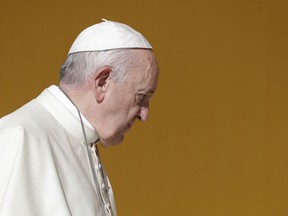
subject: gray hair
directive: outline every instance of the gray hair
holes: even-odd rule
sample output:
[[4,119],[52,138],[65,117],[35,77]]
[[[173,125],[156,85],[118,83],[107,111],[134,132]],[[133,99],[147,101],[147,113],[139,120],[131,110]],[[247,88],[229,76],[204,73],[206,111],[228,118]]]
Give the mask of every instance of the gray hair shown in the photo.
[[110,66],[112,68],[111,79],[118,81],[125,81],[125,76],[128,70],[129,69],[137,65],[137,61],[135,61],[135,55],[136,57],[135,49],[116,49],[114,50],[103,51],[91,52],[82,52],[70,54],[67,58],[65,62],[61,67],[60,74],[60,81],[67,84],[77,87],[81,86],[87,78],[91,76],[98,70],[106,66]]

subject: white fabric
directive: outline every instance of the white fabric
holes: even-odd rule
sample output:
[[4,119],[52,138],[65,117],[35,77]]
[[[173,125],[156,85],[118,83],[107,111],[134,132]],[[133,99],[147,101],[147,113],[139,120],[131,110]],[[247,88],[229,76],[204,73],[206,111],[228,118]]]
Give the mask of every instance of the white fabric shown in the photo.
[[[79,119],[79,121],[80,121],[77,109],[75,107],[63,92],[55,85],[51,85],[47,90],[56,97],[72,112],[75,117]],[[80,113],[84,124],[91,130],[94,130],[93,126],[89,123],[87,119]]]
[[117,22],[105,21],[98,24],[93,25],[87,28],[81,32],[72,45],[68,53],[68,55],[72,53],[88,51],[99,51],[115,49],[132,48],[137,48],[152,49],[152,47],[142,34],[132,28],[128,25]]
[[[81,125],[78,118],[56,97],[46,89],[38,97],[11,114],[0,119],[0,216],[84,216],[95,216],[99,215],[99,199],[97,198],[91,175],[90,166],[87,156],[87,152],[84,143]],[[110,194],[102,192],[101,194],[111,203],[113,210],[113,215],[116,215],[114,199],[110,184],[106,175],[105,176],[106,188]],[[93,143],[98,139],[95,131],[85,126],[86,135],[89,143]],[[91,149],[91,153],[95,162],[99,160],[96,154]],[[97,169],[99,164],[94,164]],[[110,215],[106,211],[106,215]]]

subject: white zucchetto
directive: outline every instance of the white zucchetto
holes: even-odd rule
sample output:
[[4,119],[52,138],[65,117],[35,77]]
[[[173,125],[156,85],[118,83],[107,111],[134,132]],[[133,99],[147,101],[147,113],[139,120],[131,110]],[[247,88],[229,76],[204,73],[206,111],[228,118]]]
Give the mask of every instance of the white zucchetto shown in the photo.
[[109,21],[102,19],[105,21],[91,26],[82,31],[78,36],[72,45],[68,53],[68,55],[72,53],[91,51],[101,51],[114,49],[133,48],[137,48],[152,49],[152,46],[150,44],[141,33],[135,30],[129,26],[118,22]]

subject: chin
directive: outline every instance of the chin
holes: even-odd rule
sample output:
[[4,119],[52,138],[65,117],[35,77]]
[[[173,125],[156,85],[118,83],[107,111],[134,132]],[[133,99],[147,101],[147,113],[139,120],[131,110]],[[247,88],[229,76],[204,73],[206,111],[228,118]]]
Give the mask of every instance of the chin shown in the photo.
[[112,138],[105,140],[100,139],[101,143],[102,146],[104,147],[108,147],[113,145],[117,145],[121,143],[124,139],[124,135],[119,135],[121,136],[118,136],[114,138]]

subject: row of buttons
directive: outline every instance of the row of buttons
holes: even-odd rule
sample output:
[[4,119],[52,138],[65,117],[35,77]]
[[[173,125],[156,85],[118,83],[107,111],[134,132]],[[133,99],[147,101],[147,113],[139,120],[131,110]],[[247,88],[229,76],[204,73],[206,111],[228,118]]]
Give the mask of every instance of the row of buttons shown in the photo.
[[97,175],[97,183],[99,183],[101,190],[101,196],[105,206],[105,209],[110,216],[114,215],[113,214],[110,202],[108,190],[109,190],[109,186],[105,184],[105,179],[106,177],[102,168],[102,165],[99,157],[97,147],[95,143],[92,147],[92,153],[94,161],[96,173]]

